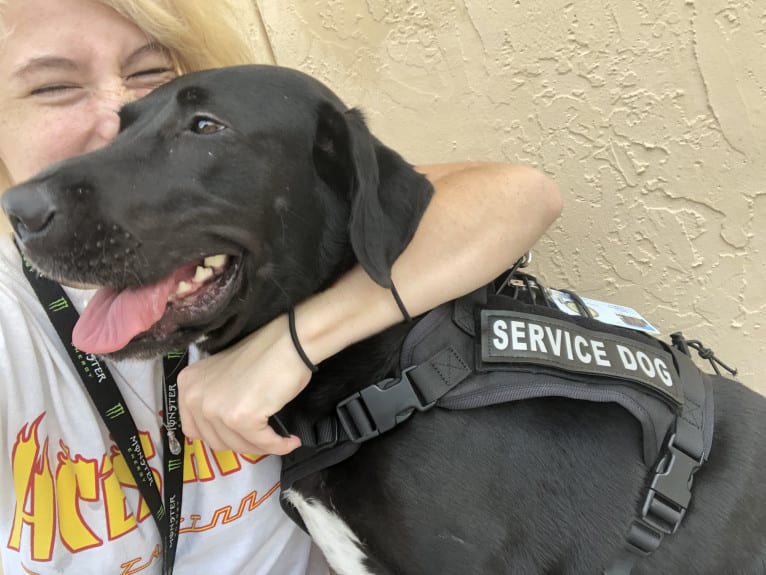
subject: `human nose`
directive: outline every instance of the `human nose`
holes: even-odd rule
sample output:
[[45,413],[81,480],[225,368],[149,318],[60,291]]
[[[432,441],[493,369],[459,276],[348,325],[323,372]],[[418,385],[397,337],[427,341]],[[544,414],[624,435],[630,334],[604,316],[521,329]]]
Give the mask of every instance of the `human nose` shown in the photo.
[[93,136],[85,151],[92,151],[104,146],[113,140],[119,131],[120,125],[119,110],[127,103],[135,98],[130,91],[122,87],[115,87],[96,91],[94,99],[94,125]]

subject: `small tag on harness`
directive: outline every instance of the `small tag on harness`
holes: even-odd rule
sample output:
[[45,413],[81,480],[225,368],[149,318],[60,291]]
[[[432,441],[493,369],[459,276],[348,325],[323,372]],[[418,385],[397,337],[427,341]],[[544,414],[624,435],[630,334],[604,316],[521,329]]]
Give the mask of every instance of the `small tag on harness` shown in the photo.
[[[598,300],[582,297],[582,302],[588,307],[593,319],[616,326],[645,332],[656,336],[660,334],[659,330],[634,309],[632,308]],[[550,297],[559,309],[569,315],[581,315],[572,297],[568,293],[553,289],[549,289]]]
[[482,309],[481,314],[481,359],[486,364],[537,364],[576,373],[606,376],[644,384],[679,404],[681,395],[678,385],[680,380],[671,355],[664,351],[629,338],[602,331],[587,329],[576,324],[550,317],[507,310]]

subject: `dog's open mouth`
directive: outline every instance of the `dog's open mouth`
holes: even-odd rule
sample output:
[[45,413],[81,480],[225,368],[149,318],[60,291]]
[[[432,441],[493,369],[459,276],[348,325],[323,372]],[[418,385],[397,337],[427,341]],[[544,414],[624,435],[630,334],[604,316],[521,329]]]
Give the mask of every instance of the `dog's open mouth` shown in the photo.
[[128,288],[120,291],[110,287],[101,287],[87,305],[73,331],[72,342],[79,349],[87,353],[107,354],[119,351],[135,338],[144,334],[159,338],[187,325],[197,323],[215,311],[230,295],[238,267],[238,258],[225,255],[215,255],[183,266],[156,283],[145,286]]

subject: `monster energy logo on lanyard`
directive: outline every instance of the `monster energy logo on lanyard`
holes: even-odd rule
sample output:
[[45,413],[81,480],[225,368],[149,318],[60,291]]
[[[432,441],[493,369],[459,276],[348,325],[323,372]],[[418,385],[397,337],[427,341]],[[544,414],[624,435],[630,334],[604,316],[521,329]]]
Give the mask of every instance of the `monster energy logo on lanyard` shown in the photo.
[[164,408],[168,422],[164,436],[164,501],[146,458],[135,423],[107,366],[92,354],[84,354],[71,343],[71,334],[79,315],[61,286],[38,275],[25,260],[24,273],[46,311],[98,411],[124,457],[142,495],[149,507],[162,537],[163,549],[163,575],[171,575],[173,568],[179,532],[183,477],[183,436],[178,418],[177,391],[177,374],[186,365],[187,357],[185,353],[173,353],[163,358],[164,376]]

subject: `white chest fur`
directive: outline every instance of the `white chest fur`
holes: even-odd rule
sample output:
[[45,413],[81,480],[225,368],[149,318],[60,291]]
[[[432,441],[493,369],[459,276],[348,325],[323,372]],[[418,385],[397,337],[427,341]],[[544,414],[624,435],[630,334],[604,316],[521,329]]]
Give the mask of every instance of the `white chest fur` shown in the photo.
[[335,513],[321,503],[313,499],[306,499],[293,490],[287,490],[284,495],[300,514],[312,538],[322,551],[333,570],[339,575],[372,575],[369,570],[365,567],[363,546],[358,538],[344,521]]

